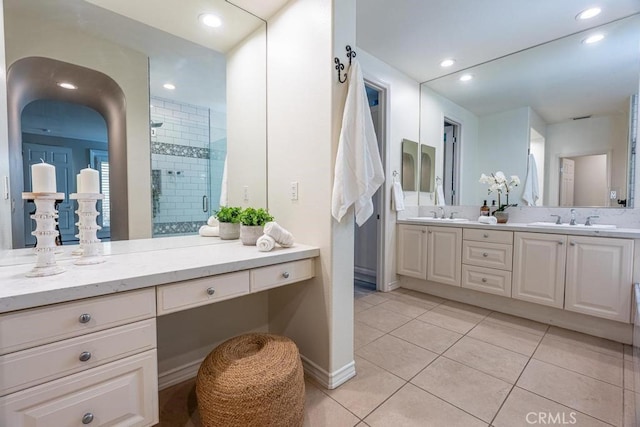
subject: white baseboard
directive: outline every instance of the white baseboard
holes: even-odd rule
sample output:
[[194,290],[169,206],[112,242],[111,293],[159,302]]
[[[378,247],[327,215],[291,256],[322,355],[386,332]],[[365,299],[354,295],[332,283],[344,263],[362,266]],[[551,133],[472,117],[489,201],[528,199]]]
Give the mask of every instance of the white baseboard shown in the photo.
[[197,376],[198,370],[200,365],[204,359],[203,358],[185,364],[179,367],[163,372],[159,373],[158,378],[158,389],[162,390],[185,381],[193,378]]
[[385,292],[389,292],[400,288],[400,283],[397,279],[396,281],[391,282],[388,284],[387,285]]
[[334,389],[356,375],[355,364],[354,360],[331,374],[308,359],[303,355],[301,355],[304,370],[306,374],[315,380],[321,385],[328,389]]

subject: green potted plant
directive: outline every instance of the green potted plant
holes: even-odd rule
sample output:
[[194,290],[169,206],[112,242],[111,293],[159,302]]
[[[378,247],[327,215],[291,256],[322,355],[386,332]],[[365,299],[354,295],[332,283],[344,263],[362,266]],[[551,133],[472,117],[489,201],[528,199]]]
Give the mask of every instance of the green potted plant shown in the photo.
[[240,239],[244,245],[256,245],[257,240],[263,233],[263,228],[266,223],[275,220],[265,209],[261,208],[257,209],[249,207],[243,210],[240,215],[240,221],[241,225],[240,230]]
[[221,239],[227,240],[238,239],[240,235],[240,217],[242,210],[240,207],[221,206],[218,211],[214,212],[219,222],[219,235]]

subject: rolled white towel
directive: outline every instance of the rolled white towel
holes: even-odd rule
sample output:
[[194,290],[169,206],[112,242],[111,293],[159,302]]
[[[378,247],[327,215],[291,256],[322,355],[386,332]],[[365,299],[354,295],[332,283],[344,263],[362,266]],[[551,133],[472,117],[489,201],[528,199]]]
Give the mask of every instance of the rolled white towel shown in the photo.
[[496,218],[493,216],[481,216],[478,218],[478,222],[480,223],[493,225],[497,224],[497,218]]
[[210,216],[208,220],[207,221],[207,225],[211,227],[215,227],[219,226],[219,222],[215,216]]
[[204,225],[202,226],[201,226],[198,232],[200,236],[209,237],[215,237],[219,236],[219,227],[217,226],[213,227],[208,225]]
[[271,236],[265,234],[263,235],[257,239],[256,246],[257,246],[259,251],[263,252],[267,252],[272,250],[275,246],[276,242],[275,241]]
[[275,222],[267,222],[264,227],[264,233],[269,236],[273,238],[278,244],[284,247],[290,247],[293,245],[294,241],[293,235],[288,231]]

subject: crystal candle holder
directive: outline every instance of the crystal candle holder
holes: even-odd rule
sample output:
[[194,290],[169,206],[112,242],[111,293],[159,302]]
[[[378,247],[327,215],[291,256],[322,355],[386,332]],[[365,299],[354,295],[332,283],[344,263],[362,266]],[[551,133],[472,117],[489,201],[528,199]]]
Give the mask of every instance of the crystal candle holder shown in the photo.
[[104,262],[102,251],[101,241],[97,237],[97,231],[101,229],[96,220],[99,213],[96,208],[96,201],[104,199],[104,195],[99,193],[72,193],[69,198],[77,200],[78,204],[78,214],[79,220],[77,224],[79,231],[80,247],[79,251],[73,251],[76,253],[81,252],[81,257],[73,263],[77,265],[87,265],[96,264]]
[[55,257],[56,246],[55,241],[60,232],[56,228],[56,220],[58,216],[55,206],[56,200],[64,199],[65,193],[46,193],[40,192],[36,193],[28,192],[24,192],[21,197],[26,200],[29,199],[34,201],[36,208],[36,213],[29,216],[36,221],[36,229],[31,233],[37,240],[35,250],[37,257],[35,267],[25,275],[28,277],[41,277],[59,274],[65,271],[62,267],[57,265]]

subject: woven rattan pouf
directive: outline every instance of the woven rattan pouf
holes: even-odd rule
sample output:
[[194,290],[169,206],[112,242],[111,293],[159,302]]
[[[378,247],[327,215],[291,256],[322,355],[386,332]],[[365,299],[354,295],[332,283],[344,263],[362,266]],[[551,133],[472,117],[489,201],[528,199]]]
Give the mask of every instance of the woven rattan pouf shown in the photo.
[[200,417],[204,427],[245,427],[249,426],[264,427],[271,426],[294,427],[303,425],[305,391],[303,370],[297,346],[289,338],[268,334],[251,333],[232,338],[221,344],[208,355],[200,366],[196,382],[196,392]]

